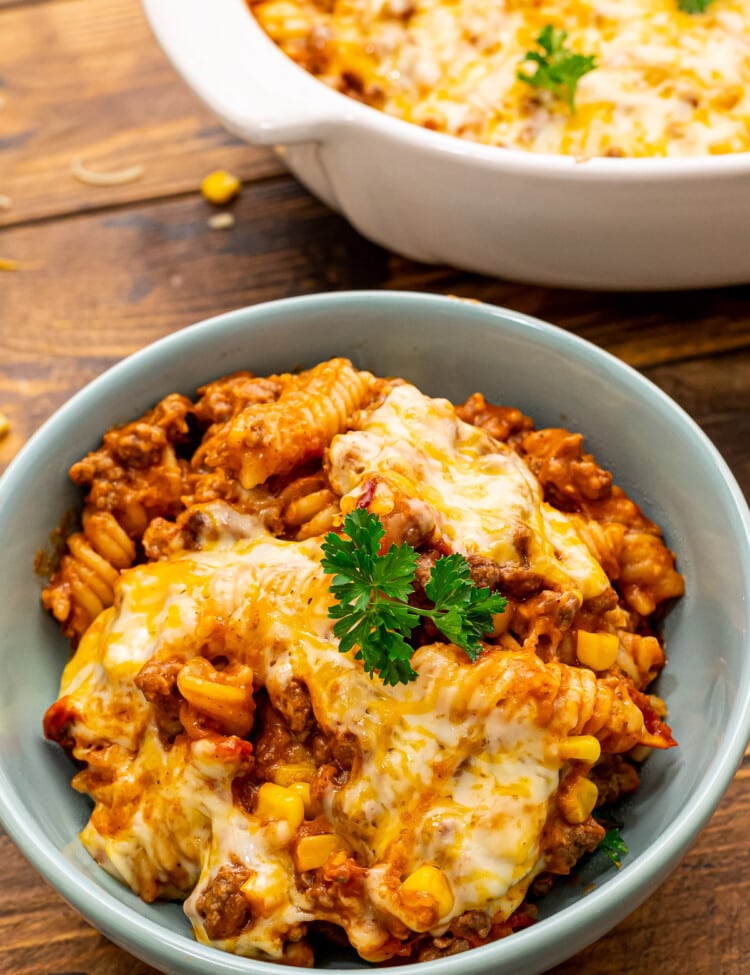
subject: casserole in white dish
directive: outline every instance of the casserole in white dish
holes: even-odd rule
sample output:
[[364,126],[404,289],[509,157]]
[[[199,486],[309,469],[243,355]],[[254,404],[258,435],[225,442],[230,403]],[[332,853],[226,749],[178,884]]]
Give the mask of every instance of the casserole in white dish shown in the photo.
[[750,282],[750,153],[694,158],[601,158],[582,160],[475,144],[405,123],[331,90],[288,59],[263,32],[241,0],[142,0],[157,39],[185,80],[231,131],[253,143],[276,146],[288,167],[311,191],[344,216],[367,238],[411,258],[541,284],[591,288],[694,288]]

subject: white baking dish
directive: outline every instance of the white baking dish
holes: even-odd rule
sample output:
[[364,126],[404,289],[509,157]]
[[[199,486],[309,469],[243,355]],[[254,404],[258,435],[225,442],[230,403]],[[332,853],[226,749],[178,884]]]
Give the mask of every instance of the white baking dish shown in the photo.
[[289,60],[264,34],[242,0],[142,0],[158,41],[185,80],[231,131],[252,143],[275,146],[292,172],[316,195],[342,214],[366,237],[417,261],[440,263],[526,282],[589,288],[691,288],[750,282],[750,153],[698,158],[660,159],[576,159],[479,145],[407,124],[332,91]]

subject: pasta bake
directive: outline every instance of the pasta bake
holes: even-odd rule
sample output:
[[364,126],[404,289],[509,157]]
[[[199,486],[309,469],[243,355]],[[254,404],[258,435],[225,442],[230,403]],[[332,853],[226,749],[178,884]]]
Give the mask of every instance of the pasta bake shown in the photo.
[[607,156],[647,157],[707,155],[743,152],[750,149],[750,9],[744,0],[540,0],[272,0],[249,0],[250,8],[263,29],[287,55],[326,84],[377,109],[420,126],[481,143],[578,157]]
[[[101,446],[70,468],[71,479],[86,491],[81,521],[41,597],[75,647],[43,726],[81,766],[71,783],[95,804],[80,838],[96,862],[146,900],[180,899],[199,941],[239,955],[304,966],[313,964],[316,938],[344,939],[368,962],[427,960],[483,944],[534,923],[536,899],[605,840],[602,810],[639,786],[639,764],[650,751],[674,746],[663,701],[648,690],[666,661],[658,621],[684,584],[661,532],[584,449],[581,433],[537,428],[519,409],[489,404],[479,392],[459,405],[426,395],[408,381],[377,377],[340,358],[298,373],[229,375],[200,388],[195,399],[171,393],[137,421],[106,431]],[[436,578],[448,565],[465,598],[440,614]],[[366,655],[391,643],[407,651],[394,680]],[[471,653],[462,642],[460,616],[489,606]],[[365,581],[351,607],[359,622],[349,629],[343,595],[349,579]],[[406,637],[395,639],[397,610],[413,619]],[[355,548],[359,529],[370,531],[371,552]],[[390,581],[383,567],[390,558],[401,566]]]

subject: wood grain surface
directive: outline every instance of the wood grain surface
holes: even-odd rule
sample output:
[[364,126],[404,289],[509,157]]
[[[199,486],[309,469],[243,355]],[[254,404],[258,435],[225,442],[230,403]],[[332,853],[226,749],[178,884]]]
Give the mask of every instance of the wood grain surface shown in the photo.
[[[243,145],[225,132],[179,80],[152,39],[137,0],[0,0],[0,196],[11,200],[0,212],[0,259],[19,261],[18,270],[0,272],[0,410],[10,418],[11,432],[0,444],[0,469],[53,410],[103,370],[137,348],[211,314],[273,298],[326,290],[373,288],[408,289],[455,294],[501,304],[553,322],[607,349],[643,372],[678,401],[711,436],[750,497],[750,287],[676,294],[601,294],[537,288],[411,263],[366,241],[285,174],[272,152]],[[655,895],[605,938],[554,971],[554,975],[684,975],[745,975],[750,969],[750,794],[750,766],[747,758],[715,815],[684,862]],[[109,943],[63,902],[0,832],[0,975],[145,975],[154,971]],[[213,210],[198,194],[201,177],[214,168],[229,168],[243,180],[243,191],[231,208],[235,226],[220,232],[207,225]],[[143,177],[120,187],[91,187],[73,179],[70,166],[75,157],[101,172],[140,164]]]

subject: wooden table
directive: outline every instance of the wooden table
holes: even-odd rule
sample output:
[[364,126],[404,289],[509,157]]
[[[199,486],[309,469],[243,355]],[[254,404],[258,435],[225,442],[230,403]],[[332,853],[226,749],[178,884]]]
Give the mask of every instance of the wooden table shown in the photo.
[[[344,288],[402,288],[456,294],[501,304],[558,323],[633,364],[681,403],[718,445],[746,493],[750,495],[750,287],[679,294],[596,294],[529,287],[411,263],[366,241],[289,178],[270,151],[248,147],[229,136],[184,87],[152,40],[136,0],[0,0],[0,195],[0,259],[19,262],[15,270],[0,271],[0,409],[10,419],[11,431],[0,444],[0,464],[5,465],[49,414],[95,376],[131,351],[207,315],[281,296]],[[652,971],[665,975],[745,975],[750,963],[750,761],[747,757],[720,807],[694,849],[658,893],[601,942],[553,971],[557,975],[634,975]],[[9,975],[143,975],[154,971],[108,943],[71,910],[0,833],[0,974]],[[236,224],[226,231],[208,227],[212,210],[197,192],[201,178],[215,167],[231,170],[243,180],[242,194],[231,208]],[[125,185],[97,188],[75,181],[69,168],[73,157],[102,172],[142,164],[143,177]]]

